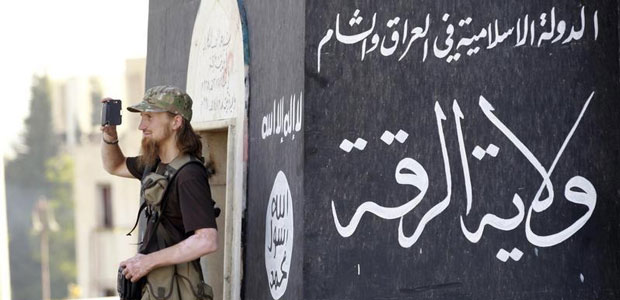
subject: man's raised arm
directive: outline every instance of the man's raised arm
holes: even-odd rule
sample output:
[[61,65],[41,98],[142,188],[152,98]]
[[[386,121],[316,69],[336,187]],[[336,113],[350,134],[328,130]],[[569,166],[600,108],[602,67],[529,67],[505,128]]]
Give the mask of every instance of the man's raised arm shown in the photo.
[[[116,130],[116,126],[106,125],[101,127],[102,134],[101,153],[102,162],[105,170],[110,174],[123,177],[133,178],[133,176],[126,167],[126,159],[121,150],[118,144],[118,135]],[[106,102],[110,100],[110,98],[106,98],[100,101],[102,102]]]

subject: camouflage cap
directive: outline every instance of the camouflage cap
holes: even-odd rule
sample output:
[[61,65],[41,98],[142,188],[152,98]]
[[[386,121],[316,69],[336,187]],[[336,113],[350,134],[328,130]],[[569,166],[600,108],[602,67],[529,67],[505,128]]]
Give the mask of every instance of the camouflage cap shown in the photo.
[[191,121],[192,115],[192,104],[193,102],[189,95],[182,90],[176,87],[167,85],[160,86],[157,86],[150,88],[146,91],[142,102],[126,108],[131,112],[169,112],[180,115],[189,121]]

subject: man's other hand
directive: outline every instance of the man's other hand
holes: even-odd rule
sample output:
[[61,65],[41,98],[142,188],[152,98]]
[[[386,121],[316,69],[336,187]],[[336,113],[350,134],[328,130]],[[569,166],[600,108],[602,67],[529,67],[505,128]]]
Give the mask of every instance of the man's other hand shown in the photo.
[[131,280],[131,282],[137,282],[141,278],[145,276],[150,272],[152,267],[147,256],[143,254],[138,254],[133,257],[126,260],[120,263],[120,267],[123,268],[122,274],[124,275],[126,279]]

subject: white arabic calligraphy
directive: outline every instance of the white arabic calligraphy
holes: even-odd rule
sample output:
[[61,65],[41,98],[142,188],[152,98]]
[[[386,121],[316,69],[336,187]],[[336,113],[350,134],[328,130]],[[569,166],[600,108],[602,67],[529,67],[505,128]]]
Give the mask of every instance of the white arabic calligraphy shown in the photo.
[[283,96],[280,100],[273,100],[273,111],[270,112],[262,118],[261,131],[261,136],[263,140],[273,135],[283,135],[280,140],[281,144],[284,140],[284,137],[290,136],[293,141],[295,137],[295,132],[301,131],[303,119],[303,92],[300,92],[298,99],[294,94],[290,96],[288,103],[288,110],[285,110],[285,106],[286,102]]
[[[413,43],[417,40],[424,40],[422,62],[427,60],[429,38],[433,44],[432,54],[436,57],[450,63],[458,61],[463,50],[469,56],[478,54],[482,48],[488,50],[495,48],[505,42],[514,32],[516,27],[516,34],[514,48],[524,46],[529,36],[529,45],[533,47],[543,47],[545,43],[554,44],[560,41],[565,44],[582,39],[586,28],[586,21],[585,6],[581,6],[578,31],[573,24],[568,31],[568,23],[564,20],[559,20],[556,15],[556,7],[551,7],[549,15],[545,12],[541,13],[538,18],[534,17],[530,20],[529,14],[517,19],[514,26],[509,26],[504,30],[500,30],[499,19],[495,19],[478,30],[478,35],[458,37],[457,28],[449,22],[450,14],[444,13],[441,19],[446,25],[445,36],[436,35],[434,39],[427,37],[430,23],[430,14],[426,14],[424,27],[414,27],[409,31],[410,22],[406,18],[403,23],[400,17],[388,19],[385,27],[388,32],[382,36],[377,32],[384,28],[377,29],[377,12],[373,14],[371,26],[360,32],[350,34],[342,32],[339,12],[336,16],[334,29],[328,28],[318,44],[317,51],[317,72],[321,73],[321,56],[325,45],[331,41],[335,31],[336,41],[346,45],[353,45],[361,43],[361,51],[360,60],[364,61],[367,56],[379,48],[379,54],[385,58],[396,54],[400,45],[407,45],[399,56],[398,61],[402,60],[408,54]],[[360,9],[356,9],[355,13],[348,23],[350,27],[355,29],[359,26],[367,26],[360,15]],[[592,18],[594,40],[598,39],[598,11],[594,11]],[[459,28],[469,27],[473,18],[469,17],[458,22]],[[392,45],[386,47],[386,40],[389,36]],[[485,37],[488,41],[486,45],[479,45]],[[538,27],[541,34],[535,34]],[[371,46],[366,45],[370,42]]]
[[289,184],[284,172],[279,171],[276,176],[269,199],[266,215],[265,234],[265,265],[272,297],[277,300],[282,297],[286,290],[289,278],[294,237],[293,203]]
[[[473,232],[468,230],[464,221],[464,217],[460,215],[460,226],[465,237],[472,243],[478,243],[483,236],[484,230],[487,225],[503,231],[509,231],[515,229],[526,219],[526,237],[531,244],[541,247],[549,247],[561,243],[575,234],[587,223],[595,208],[597,195],[594,185],[587,179],[578,175],[569,179],[565,186],[564,195],[568,202],[585,205],[588,209],[585,214],[568,227],[557,233],[545,236],[534,233],[531,227],[531,220],[534,213],[540,214],[549,208],[553,202],[554,194],[553,184],[550,178],[553,171],[580,122],[595,94],[593,91],[583,106],[580,114],[569,132],[549,169],[545,169],[538,159],[514,133],[493,114],[494,108],[482,95],[479,99],[479,107],[488,120],[518,149],[531,165],[542,176],[542,183],[531,204],[526,215],[523,199],[516,192],[513,196],[512,202],[517,211],[515,216],[508,218],[502,218],[490,213],[483,216],[477,229]],[[442,122],[446,117],[437,101],[434,106],[446,177],[447,196],[427,212],[421,219],[413,234],[409,236],[404,235],[403,218],[419,204],[425,196],[429,186],[429,180],[427,172],[420,163],[410,157],[406,157],[400,160],[395,169],[395,179],[398,184],[414,186],[421,191],[417,196],[402,205],[393,207],[385,207],[371,201],[364,202],[358,207],[347,225],[343,225],[339,219],[336,210],[335,201],[331,201],[332,214],[336,229],[342,237],[350,237],[355,231],[365,213],[370,213],[386,220],[399,219],[398,238],[401,247],[408,248],[415,244],[423,232],[426,225],[445,210],[450,204],[452,185],[450,166]],[[467,208],[465,215],[469,214],[473,201],[471,180],[461,123],[465,118],[456,100],[452,104],[466,193]],[[543,190],[547,190],[547,197],[540,200]]]

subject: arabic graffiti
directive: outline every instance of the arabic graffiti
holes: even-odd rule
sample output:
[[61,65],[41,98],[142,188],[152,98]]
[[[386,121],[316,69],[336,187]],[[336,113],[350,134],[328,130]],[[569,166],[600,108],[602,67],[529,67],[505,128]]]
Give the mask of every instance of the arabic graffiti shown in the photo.
[[[473,203],[472,186],[466,148],[461,123],[465,118],[456,99],[452,105],[466,194],[466,216],[460,215],[461,230],[467,240],[474,244],[479,242],[487,226],[504,231],[514,230],[525,220],[525,231],[527,240],[532,244],[539,247],[550,247],[561,243],[577,233],[587,222],[592,215],[596,205],[597,195],[595,187],[587,178],[577,175],[569,179],[564,186],[564,196],[567,201],[587,207],[587,211],[569,226],[559,232],[548,235],[541,235],[534,232],[530,221],[537,215],[541,214],[550,207],[554,200],[554,187],[550,178],[565,149],[579,125],[595,93],[591,92],[580,113],[550,166],[546,169],[539,160],[521,140],[495,115],[493,106],[483,96],[479,96],[479,107],[484,115],[516,148],[539,174],[542,182],[529,208],[525,209],[524,201],[518,193],[514,193],[512,201],[517,213],[510,218],[502,218],[490,213],[483,216],[476,230],[472,231],[466,226],[464,220],[469,214]],[[418,195],[400,206],[386,207],[371,201],[364,202],[356,210],[348,224],[343,225],[338,216],[335,201],[331,201],[332,214],[336,229],[342,237],[350,237],[355,231],[365,213],[370,213],[386,220],[399,219],[398,240],[401,247],[408,248],[417,242],[428,223],[440,214],[449,206],[452,192],[452,175],[443,127],[443,122],[448,119],[437,101],[434,107],[446,181],[446,197],[424,214],[412,235],[407,237],[403,230],[403,218],[418,206],[424,198],[429,187],[429,177],[424,167],[415,159],[407,157],[400,160],[395,169],[395,179],[398,184],[414,186],[420,191]],[[481,160],[485,152],[494,157],[501,149],[491,143],[485,151],[477,145],[471,155]],[[503,251],[498,252],[498,259],[505,261],[509,255]],[[520,257],[518,248],[511,257],[517,262]],[[401,138],[404,142],[407,133],[401,130]],[[543,191],[547,196],[543,198]]]
[[243,55],[243,44],[241,32],[241,24],[237,6],[235,2],[218,2],[214,0],[201,1],[194,25],[187,68],[187,91],[192,97],[194,101],[194,122],[202,122],[232,118],[236,118],[243,106],[245,89],[245,75]]
[[229,53],[229,44],[231,39],[231,35],[229,31],[225,29],[218,29],[210,28],[207,32],[205,44],[203,46],[202,51],[210,53],[207,66],[210,76],[201,82],[201,88],[206,95],[213,95],[214,92],[220,95],[219,97],[206,97],[204,103],[207,111],[220,111],[228,113],[233,112],[236,100],[233,96],[228,85],[230,80],[228,75],[232,62],[232,57]]
[[[280,142],[282,143],[286,137],[290,136],[291,140],[295,140],[295,132],[301,131],[303,119],[303,92],[300,92],[298,99],[294,93],[287,102],[283,96],[280,100],[273,100],[273,110],[267,114],[262,118],[261,132],[261,136],[263,140],[271,136],[283,135],[280,138]],[[288,105],[288,109],[284,108],[287,103]]]
[[[373,14],[370,27],[362,32],[351,34],[342,32],[340,18],[340,13],[336,14],[335,29],[329,28],[319,43],[317,49],[317,72],[321,72],[321,53],[323,47],[330,42],[335,34],[337,42],[347,45],[355,45],[361,43],[360,61],[362,61],[378,48],[381,56],[388,57],[399,53],[398,62],[406,57],[415,41],[423,42],[422,62],[426,61],[429,50],[437,58],[450,63],[458,61],[464,53],[470,56],[475,55],[484,49],[490,50],[507,41],[509,36],[515,36],[513,48],[528,45],[539,48],[545,44],[554,44],[561,41],[562,45],[583,39],[586,28],[591,26],[594,40],[598,39],[598,11],[593,11],[591,25],[586,19],[585,6],[581,6],[579,23],[571,26],[566,21],[556,19],[556,8],[552,7],[549,12],[543,12],[538,17],[526,15],[517,19],[513,26],[506,28],[500,28],[496,19],[480,29],[472,29],[478,34],[460,37],[458,30],[471,31],[472,17],[458,20],[458,28],[453,25],[450,14],[444,13],[440,22],[433,22],[434,26],[445,26],[445,38],[438,35],[433,38],[429,36],[429,28],[431,24],[431,16],[427,13],[422,26],[411,25],[408,19],[403,20],[399,17],[390,18],[386,23],[388,33],[381,37],[377,29],[377,13]],[[367,25],[361,23],[365,20],[360,14],[360,10],[356,9],[348,24],[353,31],[358,27]],[[385,41],[389,35],[389,41]]]
[[294,231],[292,199],[289,185],[285,174],[280,170],[276,176],[269,200],[266,217],[265,236],[265,263],[271,294],[274,299],[279,299],[285,293],[289,277],[290,263],[293,247],[293,237]]

